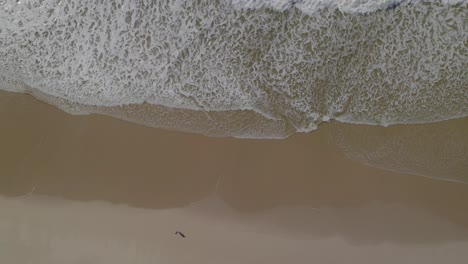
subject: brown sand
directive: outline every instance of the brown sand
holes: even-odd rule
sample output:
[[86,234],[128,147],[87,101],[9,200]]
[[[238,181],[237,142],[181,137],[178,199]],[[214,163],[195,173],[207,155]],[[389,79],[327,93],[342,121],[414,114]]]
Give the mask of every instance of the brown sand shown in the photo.
[[[72,116],[27,95],[0,93],[0,117],[1,127],[0,148],[0,238],[0,263],[144,263],[465,263],[468,259],[468,184],[468,155],[467,118],[428,125],[398,126],[388,128],[348,125],[334,123],[325,125],[313,133],[297,135],[285,140],[250,140],[212,138],[149,128],[102,116]],[[183,241],[173,234],[178,228],[189,236]]]

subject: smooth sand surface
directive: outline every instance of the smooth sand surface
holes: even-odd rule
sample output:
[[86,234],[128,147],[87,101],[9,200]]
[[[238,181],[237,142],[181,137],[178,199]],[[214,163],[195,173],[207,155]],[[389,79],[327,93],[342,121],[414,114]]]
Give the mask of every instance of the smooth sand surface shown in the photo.
[[[149,128],[103,116],[72,116],[27,95],[0,92],[0,263],[365,263],[467,263],[468,256],[468,118],[432,124],[397,126],[387,128],[330,123],[309,134],[299,134],[284,140],[252,140],[208,137]],[[184,232],[186,238],[175,235],[175,231]]]

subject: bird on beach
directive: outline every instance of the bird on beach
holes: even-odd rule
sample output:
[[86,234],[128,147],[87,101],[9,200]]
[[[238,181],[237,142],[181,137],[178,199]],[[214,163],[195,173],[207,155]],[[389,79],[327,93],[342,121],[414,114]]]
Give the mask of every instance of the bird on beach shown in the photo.
[[175,234],[178,235],[179,235],[184,238],[186,237],[182,232],[178,231],[176,231]]

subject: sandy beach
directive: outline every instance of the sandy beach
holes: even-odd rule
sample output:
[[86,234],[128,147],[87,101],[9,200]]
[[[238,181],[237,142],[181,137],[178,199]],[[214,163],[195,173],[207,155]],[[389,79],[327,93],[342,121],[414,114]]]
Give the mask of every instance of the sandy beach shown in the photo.
[[468,0],[229,0],[183,1],[0,0],[0,264],[456,264],[468,264],[468,66],[467,35]]
[[[71,116],[28,95],[0,92],[0,118],[2,133],[0,139],[0,246],[0,261],[6,263],[327,263],[456,263],[468,256],[468,184],[468,119],[458,119],[434,124],[393,126],[389,128],[330,123],[309,134],[297,134],[285,140],[256,140],[225,138],[215,138],[151,128],[103,116]],[[175,235],[176,231],[184,232],[186,238]]]

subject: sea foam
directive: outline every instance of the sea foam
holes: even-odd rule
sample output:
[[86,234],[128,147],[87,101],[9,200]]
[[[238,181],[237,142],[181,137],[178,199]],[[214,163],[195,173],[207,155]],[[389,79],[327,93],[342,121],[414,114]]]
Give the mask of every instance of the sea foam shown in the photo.
[[[468,115],[468,55],[466,43],[468,36],[467,24],[468,10],[466,1],[437,1],[433,2],[380,0],[347,1],[343,0],[262,1],[248,0],[214,1],[137,1],[133,0],[107,1],[76,0],[72,1],[33,0],[29,1],[0,1],[0,89],[31,93],[71,113],[102,113],[149,125],[208,134],[244,137],[282,137],[294,132],[305,132],[315,129],[320,122],[334,119],[344,122],[387,125],[402,123],[422,123],[439,121]],[[195,115],[206,117],[205,123],[214,123],[216,134],[210,128],[196,127],[189,119]],[[139,106],[154,106],[150,112],[125,113],[130,105],[132,109]],[[181,110],[192,112],[176,122],[172,114]],[[251,113],[255,118],[245,119],[245,112]],[[212,115],[221,115],[215,122]],[[163,119],[170,116],[171,123]]]

